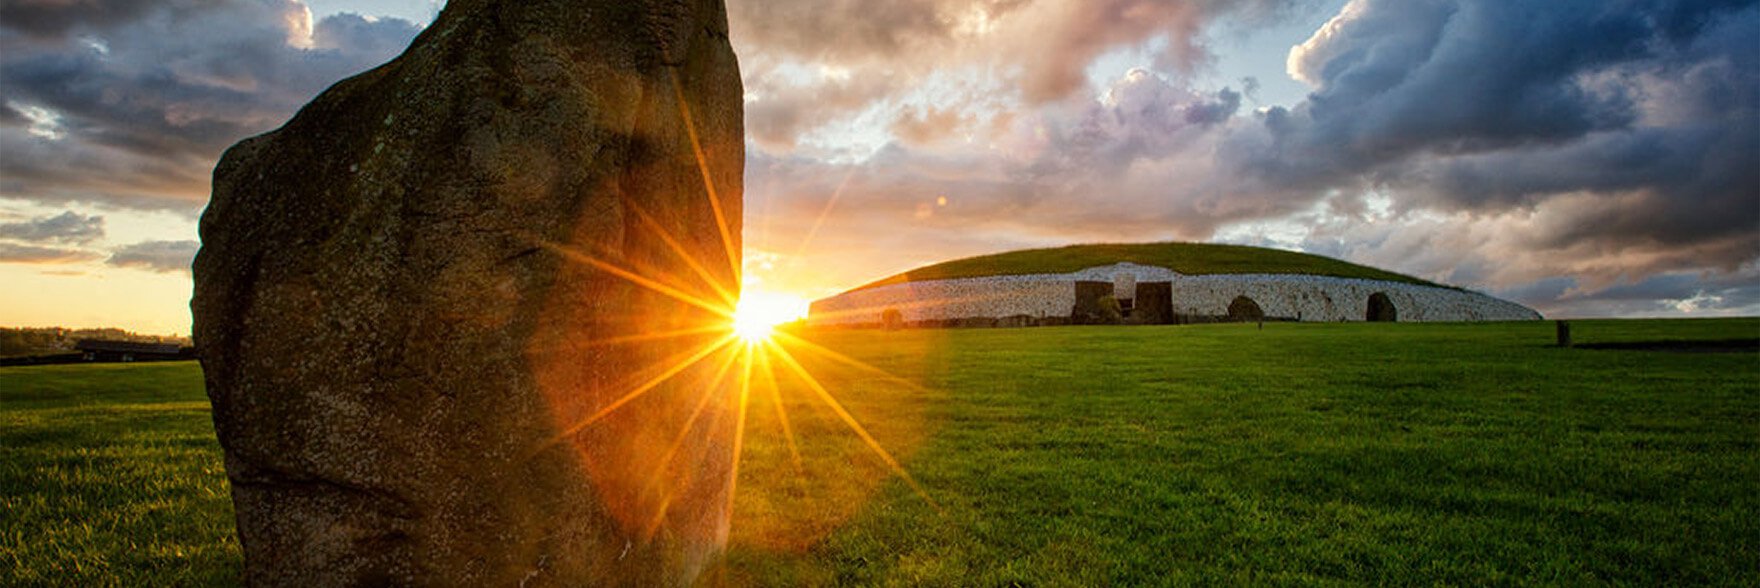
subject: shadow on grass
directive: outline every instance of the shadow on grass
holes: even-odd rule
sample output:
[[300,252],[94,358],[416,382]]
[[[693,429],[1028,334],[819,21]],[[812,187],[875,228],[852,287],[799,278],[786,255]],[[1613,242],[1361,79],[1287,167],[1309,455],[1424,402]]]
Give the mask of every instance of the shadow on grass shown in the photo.
[[1760,351],[1760,339],[1725,339],[1723,340],[1695,341],[1643,341],[1575,344],[1574,348],[1597,350],[1653,351],[1684,353],[1736,353]]

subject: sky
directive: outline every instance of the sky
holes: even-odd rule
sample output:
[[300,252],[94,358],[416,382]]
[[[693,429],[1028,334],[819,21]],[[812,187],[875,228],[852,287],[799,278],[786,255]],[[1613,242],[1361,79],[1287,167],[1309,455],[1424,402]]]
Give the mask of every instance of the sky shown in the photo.
[[[1506,297],[1555,317],[1756,315],[1760,301],[1760,0],[891,0],[727,0],[745,88],[747,143],[745,248],[748,287],[816,298],[917,266],[969,255],[1071,243],[1173,240],[1244,243],[1327,255]],[[444,4],[428,0],[0,0],[0,326],[116,326],[159,335],[189,333],[190,260],[213,165],[227,145],[277,127],[331,83],[394,58]]]

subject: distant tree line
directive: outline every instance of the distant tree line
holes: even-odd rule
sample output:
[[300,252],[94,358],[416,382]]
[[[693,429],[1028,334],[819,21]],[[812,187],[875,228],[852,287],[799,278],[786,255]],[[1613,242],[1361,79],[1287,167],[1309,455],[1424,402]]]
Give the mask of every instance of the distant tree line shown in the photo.
[[175,344],[186,347],[193,345],[189,337],[146,335],[115,328],[83,329],[73,329],[58,327],[32,328],[0,328],[0,357],[11,357],[71,353],[78,341],[88,339],[145,343]]

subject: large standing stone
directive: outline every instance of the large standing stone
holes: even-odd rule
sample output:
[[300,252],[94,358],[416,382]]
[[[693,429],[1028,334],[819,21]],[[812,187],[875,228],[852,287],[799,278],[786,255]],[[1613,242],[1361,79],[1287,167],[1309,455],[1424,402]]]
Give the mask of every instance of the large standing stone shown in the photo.
[[[399,59],[327,90],[283,128],[230,148],[215,172],[213,199],[202,220],[203,248],[195,263],[195,330],[233,494],[248,581],[252,584],[322,586],[404,584],[477,586],[689,583],[725,542],[733,420],[728,348],[705,356],[694,352],[721,335],[699,331],[724,319],[656,290],[675,290],[722,304],[709,279],[735,291],[743,163],[742,90],[720,0],[454,0]],[[644,387],[649,391],[589,425],[588,418]],[[667,379],[665,360],[702,359]],[[640,287],[617,267],[658,280],[659,288]]]

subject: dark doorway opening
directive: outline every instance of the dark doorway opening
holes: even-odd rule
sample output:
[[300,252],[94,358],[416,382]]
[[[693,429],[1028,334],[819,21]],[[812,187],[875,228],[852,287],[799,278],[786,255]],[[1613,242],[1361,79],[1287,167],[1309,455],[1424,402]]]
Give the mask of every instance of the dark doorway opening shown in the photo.
[[1262,321],[1265,315],[1260,306],[1253,300],[1245,296],[1239,296],[1230,303],[1228,310],[1228,317],[1230,321],[1245,322]]
[[1371,322],[1397,322],[1397,310],[1387,295],[1382,292],[1377,292],[1369,296],[1365,320]]

